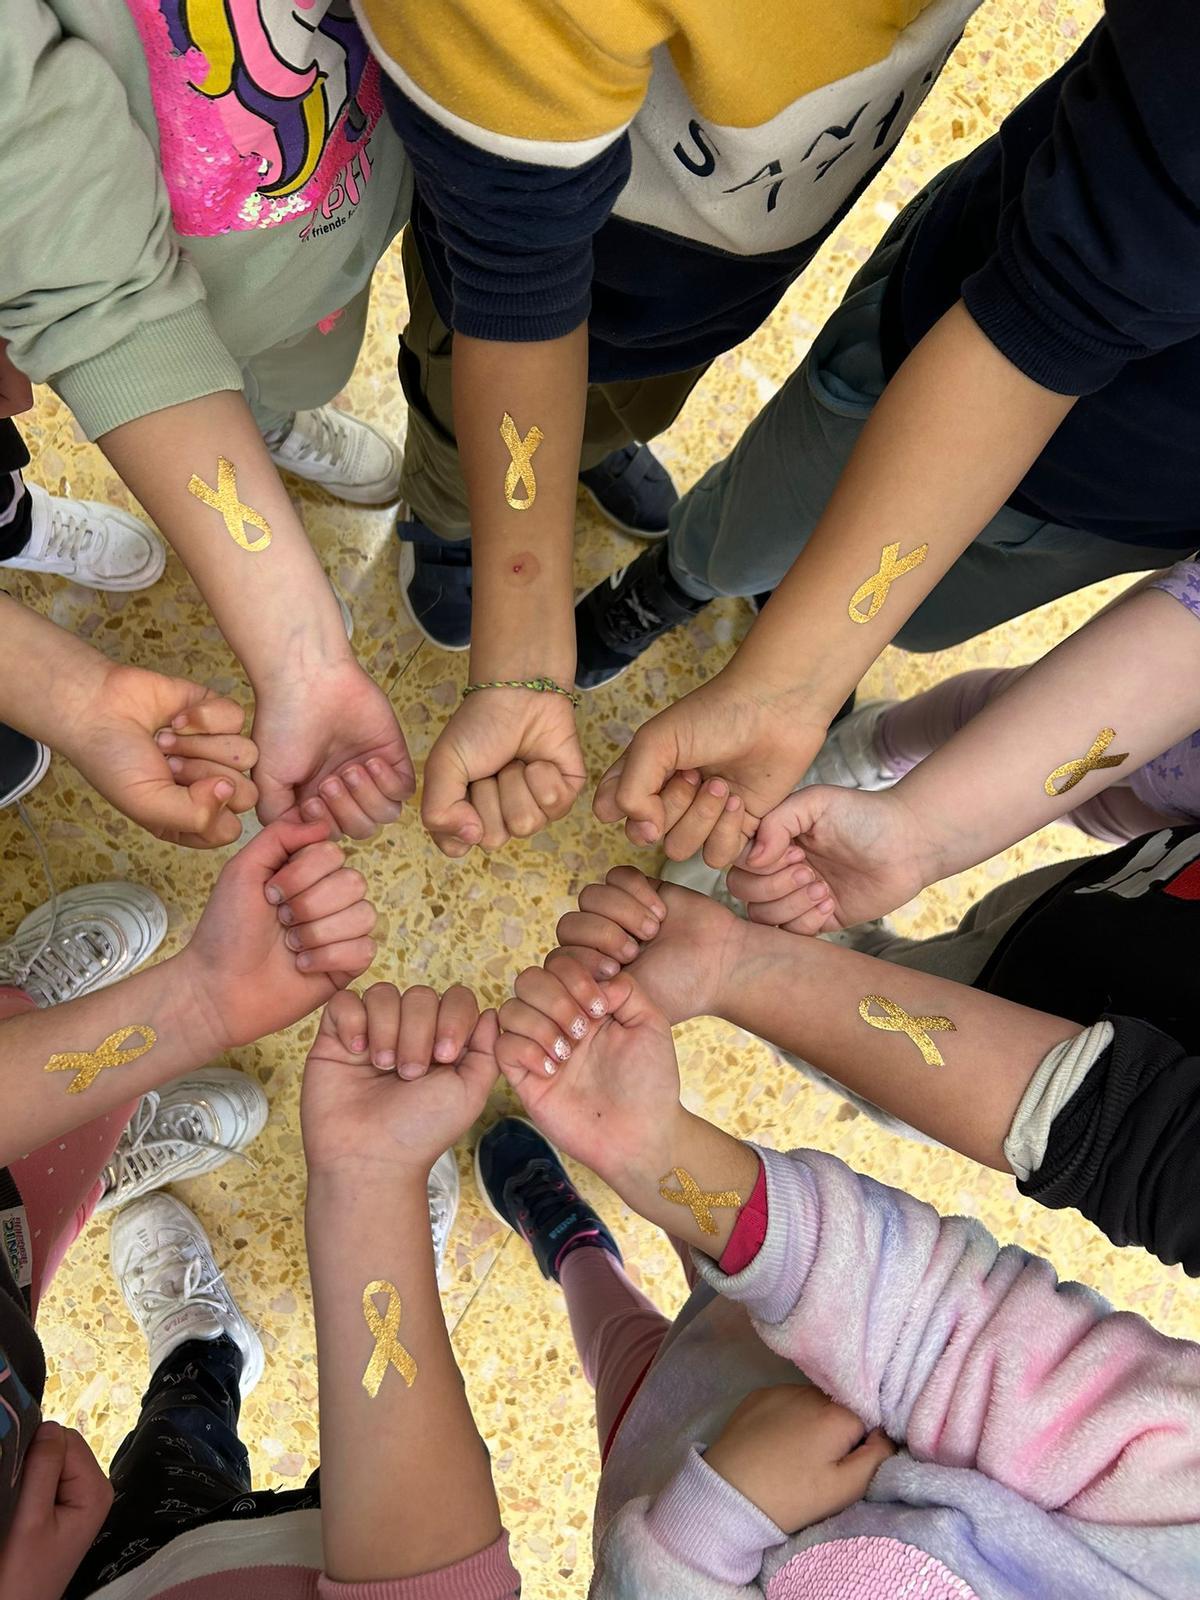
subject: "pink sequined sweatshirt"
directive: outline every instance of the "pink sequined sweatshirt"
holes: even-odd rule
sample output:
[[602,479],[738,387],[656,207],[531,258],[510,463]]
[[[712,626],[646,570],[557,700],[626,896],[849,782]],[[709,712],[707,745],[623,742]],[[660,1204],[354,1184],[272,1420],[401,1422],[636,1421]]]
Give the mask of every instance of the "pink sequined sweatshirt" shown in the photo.
[[[1075,1283],[1060,1283],[1048,1262],[996,1242],[976,1220],[940,1217],[927,1205],[854,1172],[832,1156],[803,1150],[789,1155],[763,1151],[769,1212],[762,1248],[735,1276],[698,1256],[702,1278],[617,1432],[603,1475],[596,1516],[594,1600],[724,1600],[764,1594],[771,1600],[971,1600],[1193,1600],[1200,1592],[1200,1346],[1162,1336],[1139,1317],[1113,1312],[1097,1294]],[[903,1446],[879,1470],[864,1501],[790,1538],[707,1466],[703,1454],[739,1401],[753,1389],[806,1377]]]

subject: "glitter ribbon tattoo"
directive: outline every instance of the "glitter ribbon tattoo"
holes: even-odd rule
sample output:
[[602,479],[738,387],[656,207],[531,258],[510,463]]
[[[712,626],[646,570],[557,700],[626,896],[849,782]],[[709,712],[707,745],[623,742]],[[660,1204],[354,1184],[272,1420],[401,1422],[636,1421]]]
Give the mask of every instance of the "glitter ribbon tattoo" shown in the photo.
[[[956,1026],[948,1017],[937,1015],[910,1015],[900,1006],[886,997],[872,994],[863,998],[858,1007],[860,1017],[871,1026],[882,1031],[901,1032],[907,1035],[916,1046],[927,1064],[935,1067],[944,1065],[944,1058],[930,1037],[930,1032],[957,1031]],[[871,1006],[878,1006],[885,1013],[881,1016],[872,1013]]]
[[[506,502],[513,510],[524,511],[533,506],[536,497],[537,487],[531,458],[544,438],[542,431],[535,424],[522,439],[510,414],[505,411],[500,426],[500,434],[511,458],[511,463],[505,474],[504,489]],[[517,485],[522,482],[526,485],[527,495],[523,498],[517,498]]]
[[[67,1086],[68,1094],[77,1094],[87,1090],[103,1069],[124,1065],[135,1060],[149,1052],[158,1041],[154,1029],[144,1025],[134,1025],[117,1030],[108,1036],[95,1051],[87,1052],[69,1052],[52,1055],[44,1068],[45,1072],[73,1071],[76,1075]],[[125,1049],[121,1048],[128,1039],[136,1036],[143,1038],[143,1044]]]
[[[849,602],[848,613],[853,622],[865,624],[876,616],[884,603],[894,581],[923,563],[928,553],[928,544],[924,543],[902,558],[898,559],[899,541],[883,547],[879,569],[855,591]],[[871,603],[865,612],[858,610],[862,603],[869,598]]]
[[[1104,753],[1115,738],[1115,729],[1108,727],[1101,730],[1084,756],[1057,767],[1045,780],[1044,792],[1054,799],[1076,786],[1091,771],[1119,766],[1128,758],[1128,752],[1105,757]],[[1067,780],[1056,787],[1058,779]]]
[[[417,1378],[417,1363],[398,1339],[402,1306],[398,1291],[389,1281],[377,1280],[369,1283],[363,1291],[363,1312],[367,1327],[376,1340],[376,1346],[362,1380],[363,1387],[372,1398],[377,1396],[389,1366],[394,1366],[410,1389]],[[381,1316],[373,1298],[381,1293],[389,1296],[386,1310]]]
[[[272,533],[270,526],[263,516],[238,498],[235,468],[229,460],[221,456],[218,460],[217,486],[215,490],[194,473],[187,484],[188,492],[203,503],[219,512],[230,535],[239,546],[251,553],[262,551],[271,543]],[[252,542],[245,533],[246,524],[261,531],[262,537]]]
[[[716,1208],[734,1208],[742,1206],[742,1197],[735,1191],[703,1192],[685,1169],[674,1168],[670,1174],[660,1180],[660,1194],[664,1200],[689,1208],[698,1226],[706,1234],[715,1234],[719,1231],[711,1212]],[[680,1186],[678,1190],[667,1188],[668,1181],[672,1174]]]

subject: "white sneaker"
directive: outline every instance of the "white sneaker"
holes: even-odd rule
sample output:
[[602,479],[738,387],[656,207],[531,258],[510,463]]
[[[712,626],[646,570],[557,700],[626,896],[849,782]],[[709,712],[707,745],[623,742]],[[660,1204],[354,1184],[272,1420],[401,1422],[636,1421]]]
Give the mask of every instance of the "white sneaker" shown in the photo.
[[112,1222],[110,1249],[112,1269],[125,1300],[147,1340],[150,1376],[177,1347],[192,1339],[210,1340],[226,1335],[236,1342],[244,1357],[239,1387],[244,1398],[262,1376],[264,1358],[261,1340],[237,1306],[216,1263],[208,1236],[194,1213],[172,1196],[161,1192],[144,1196],[117,1213]]
[[211,1065],[162,1089],[144,1094],[104,1173],[105,1190],[96,1210],[114,1210],[168,1184],[209,1173],[241,1152],[265,1127],[270,1107],[262,1087],[243,1071]]
[[130,591],[148,588],[164,573],[167,552],[161,540],[149,527],[125,511],[97,502],[54,497],[37,485],[26,484],[33,514],[29,543],[20,554],[1,563],[3,567],[58,575],[95,590]]
[[826,784],[869,791],[885,790],[897,783],[901,775],[890,771],[880,749],[877,726],[884,715],[897,701],[876,700],[865,702],[829,730],[823,745],[798,787]]
[[457,1161],[452,1148],[438,1158],[429,1176],[427,1187],[429,1215],[438,1274],[440,1280],[449,1238],[457,1212],[460,1196],[460,1184]]
[[296,412],[290,430],[279,439],[266,441],[271,458],[280,469],[322,486],[338,498],[355,504],[378,505],[391,504],[399,498],[402,460],[400,448],[375,427],[327,404],[314,410]]
[[41,1008],[55,1005],[97,990],[130,974],[159,948],[167,931],[167,910],[155,894],[144,887],[122,882],[105,882],[71,888],[27,915],[10,939],[0,944],[0,982],[23,988]]

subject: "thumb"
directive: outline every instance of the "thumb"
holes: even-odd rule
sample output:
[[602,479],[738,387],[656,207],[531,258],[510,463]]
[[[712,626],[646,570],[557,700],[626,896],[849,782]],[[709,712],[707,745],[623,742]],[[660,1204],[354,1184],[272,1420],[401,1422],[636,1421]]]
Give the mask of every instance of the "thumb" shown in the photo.
[[853,1492],[859,1500],[865,1495],[876,1472],[883,1462],[896,1453],[896,1447],[880,1427],[871,1432],[861,1444],[842,1459],[837,1465],[838,1480],[845,1482],[848,1493]]
[[236,868],[238,872],[263,884],[284,866],[292,856],[305,847],[328,839],[328,826],[324,821],[308,823],[301,820],[284,819],[275,822],[266,827],[235,856],[226,869]]
[[[298,803],[294,787],[278,781],[260,760],[255,766],[251,775],[259,791],[257,815],[264,828],[281,817]],[[326,834],[330,831],[326,823]]]
[[637,732],[625,753],[623,767],[616,789],[616,801],[620,815],[643,825],[639,832],[643,843],[655,843],[664,833],[666,815],[661,793],[664,786],[681,764],[676,740],[659,726],[660,718],[653,718]]
[[748,871],[763,873],[775,870],[794,839],[805,835],[811,828],[822,807],[813,797],[818,791],[810,789],[797,791],[765,815],[758,824],[755,840],[746,854],[744,864]]
[[600,986],[611,1016],[620,1026],[632,1028],[648,1025],[655,1025],[670,1030],[664,1014],[651,1000],[634,978],[625,972]]
[[499,1075],[499,1069],[496,1057],[496,1047],[499,1034],[498,1016],[494,1009],[488,1009],[481,1014],[471,1035],[459,1071],[481,1098],[486,1096]]
[[483,825],[478,813],[466,798],[469,780],[466,771],[448,750],[440,748],[440,738],[425,764],[421,810],[422,820],[427,830],[444,853],[457,856],[465,853],[465,849],[479,843],[483,836]]
[[39,1513],[55,1504],[66,1461],[67,1445],[67,1431],[56,1422],[45,1421],[41,1423],[25,1454],[21,1475],[19,1514],[27,1509]]

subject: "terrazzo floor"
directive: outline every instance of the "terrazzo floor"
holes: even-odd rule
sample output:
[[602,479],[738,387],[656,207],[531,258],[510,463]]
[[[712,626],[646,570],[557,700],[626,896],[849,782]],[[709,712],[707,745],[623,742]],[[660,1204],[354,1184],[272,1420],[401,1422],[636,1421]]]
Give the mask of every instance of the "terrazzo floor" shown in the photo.
[[[589,1528],[596,1481],[593,1410],[558,1294],[542,1282],[527,1252],[475,1200],[463,1144],[463,1204],[450,1244],[444,1303],[528,1594],[542,1600],[577,1600],[586,1593],[591,1564]],[[1100,11],[1090,0],[987,0],[889,167],[760,333],[716,363],[658,450],[684,488],[720,457],[794,366],[886,224],[930,176],[988,134],[1008,109],[1077,45]],[[678,1030],[687,1102],[735,1132],[774,1145],[814,1144],[949,1211],[975,1212],[1002,1238],[1048,1254],[1059,1267],[1173,1334],[1200,1334],[1188,1280],[1135,1251],[1121,1253],[1073,1213],[1046,1213],[1018,1196],[1011,1182],[952,1154],[906,1143],[876,1129],[851,1108],[778,1064],[764,1046],[725,1025],[703,1020]],[[501,1001],[516,971],[545,954],[555,922],[583,885],[632,855],[619,830],[601,827],[581,804],[569,819],[533,840],[453,864],[439,855],[422,831],[416,809],[352,858],[367,875],[385,927],[373,978],[476,985],[488,1004]],[[312,1020],[235,1055],[271,1096],[271,1124],[253,1148],[254,1168],[236,1163],[179,1189],[209,1227],[232,1289],[264,1335],[267,1374],[245,1408],[243,1428],[259,1486],[295,1487],[315,1465],[317,1435],[315,1354],[302,1233],[304,1177],[298,1122],[299,1069],[316,1024]],[[465,661],[422,642],[399,603],[388,513],[353,510],[292,482],[313,542],[356,616],[356,645],[367,668],[388,686],[419,766],[464,682]],[[145,1371],[145,1349],[108,1274],[106,1229],[94,1223],[77,1244],[44,1303],[39,1326],[48,1354],[47,1414],[80,1427],[106,1461],[133,1419]],[[59,758],[29,804],[61,885],[123,877],[151,886],[170,907],[169,955],[188,937],[222,861],[221,855],[185,853],[151,840],[115,813]],[[230,654],[175,558],[161,583],[144,595],[103,597],[62,583],[11,576],[5,587],[114,655],[245,693]],[[723,602],[659,647],[616,684],[588,698],[580,716],[593,779],[647,715],[689,689],[723,661],[750,621],[742,602]],[[910,658],[889,649],[864,686],[870,694],[907,695],[966,666],[1024,662],[1048,650],[1116,591],[1099,586],[942,655]],[[30,476],[54,491],[129,503],[122,485],[54,397],[41,391],[36,412],[22,422],[35,461]],[[379,271],[368,340],[357,376],[340,403],[398,430],[404,413],[394,375],[395,332],[405,318],[397,252]],[[1034,865],[1088,851],[1086,839],[1056,827],[928,894],[894,918],[903,931],[940,932],[993,883]],[[637,1280],[668,1311],[682,1304],[684,1281],[670,1246],[585,1172],[580,1185],[612,1221]],[[36,856],[13,811],[0,812],[0,845],[9,925],[45,897]],[[637,552],[580,500],[577,581],[584,587]],[[498,1091],[489,1118],[506,1105]]]

